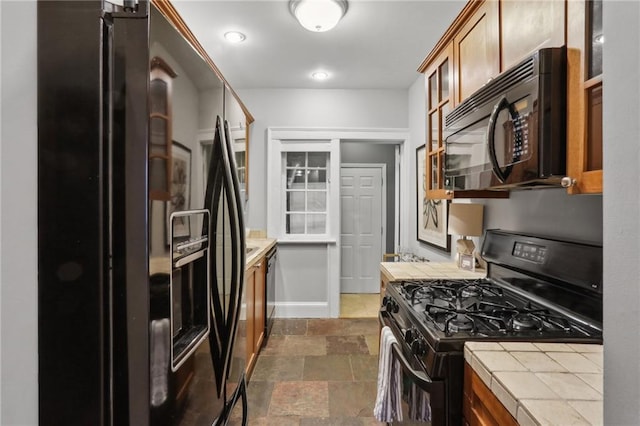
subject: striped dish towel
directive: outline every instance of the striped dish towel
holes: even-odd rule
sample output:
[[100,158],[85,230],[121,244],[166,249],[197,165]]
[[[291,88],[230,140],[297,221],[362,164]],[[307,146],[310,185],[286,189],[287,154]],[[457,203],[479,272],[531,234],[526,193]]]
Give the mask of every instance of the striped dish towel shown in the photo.
[[409,407],[409,416],[410,420],[418,422],[431,422],[431,410],[429,393],[425,392],[414,383],[413,382],[410,386],[407,403]]
[[395,420],[402,421],[403,419],[401,403],[402,393],[402,389],[401,366],[392,349],[392,344],[397,344],[397,340],[388,326],[382,328],[380,340],[379,367],[378,373],[376,401],[374,407],[374,417],[381,422],[391,422]]

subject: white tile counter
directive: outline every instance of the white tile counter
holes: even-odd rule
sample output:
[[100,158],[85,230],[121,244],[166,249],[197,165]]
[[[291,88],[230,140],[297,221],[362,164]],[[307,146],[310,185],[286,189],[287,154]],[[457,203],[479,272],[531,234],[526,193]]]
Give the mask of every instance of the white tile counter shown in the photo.
[[535,343],[519,342],[467,342],[465,346],[464,359],[517,421],[522,426],[537,425],[603,425],[603,346],[595,344]]
[[478,278],[482,278],[486,276],[486,271],[481,269],[473,271],[460,270],[454,262],[381,262],[380,267],[381,275],[389,282],[417,279],[454,278],[467,278],[471,279]]
[[246,248],[255,248],[246,257],[245,264],[246,270],[256,264],[259,259],[263,258],[272,247],[276,245],[277,240],[270,238],[262,238],[248,237],[246,240]]

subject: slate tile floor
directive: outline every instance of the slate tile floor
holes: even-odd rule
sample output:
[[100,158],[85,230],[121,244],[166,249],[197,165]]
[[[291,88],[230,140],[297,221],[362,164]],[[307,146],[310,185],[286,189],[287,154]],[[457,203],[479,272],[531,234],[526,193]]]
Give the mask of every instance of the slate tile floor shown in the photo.
[[[261,351],[248,386],[248,399],[249,425],[308,426],[318,425],[329,426],[345,426],[384,425],[373,418],[373,406],[375,401],[378,360],[379,325],[376,318],[364,318],[352,319],[343,318],[339,319],[280,319],[275,321],[271,336],[266,346]],[[241,424],[240,411],[236,406],[230,424],[237,425]]]

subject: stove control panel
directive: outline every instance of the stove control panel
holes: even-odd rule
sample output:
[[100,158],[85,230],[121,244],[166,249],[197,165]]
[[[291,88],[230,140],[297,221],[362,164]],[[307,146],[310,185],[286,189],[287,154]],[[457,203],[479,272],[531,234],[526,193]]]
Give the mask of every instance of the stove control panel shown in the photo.
[[411,347],[411,351],[414,355],[421,356],[425,354],[427,349],[427,345],[425,340],[419,332],[413,326],[404,332],[404,336],[406,343]]
[[520,242],[516,242],[512,253],[514,257],[542,264],[545,260],[547,251],[547,248],[543,246],[527,243]]
[[399,305],[398,304],[392,297],[386,296],[385,296],[382,301],[382,306],[386,308],[386,311],[392,313],[398,313],[399,309]]

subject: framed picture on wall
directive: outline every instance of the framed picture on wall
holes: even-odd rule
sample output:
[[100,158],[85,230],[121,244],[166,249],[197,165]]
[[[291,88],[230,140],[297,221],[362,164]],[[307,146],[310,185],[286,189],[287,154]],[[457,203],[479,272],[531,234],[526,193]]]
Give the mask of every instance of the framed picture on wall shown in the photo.
[[426,147],[423,145],[416,149],[416,172],[417,222],[417,240],[421,242],[450,253],[450,245],[451,237],[447,234],[448,206],[448,201],[444,200],[428,199],[426,189]]

